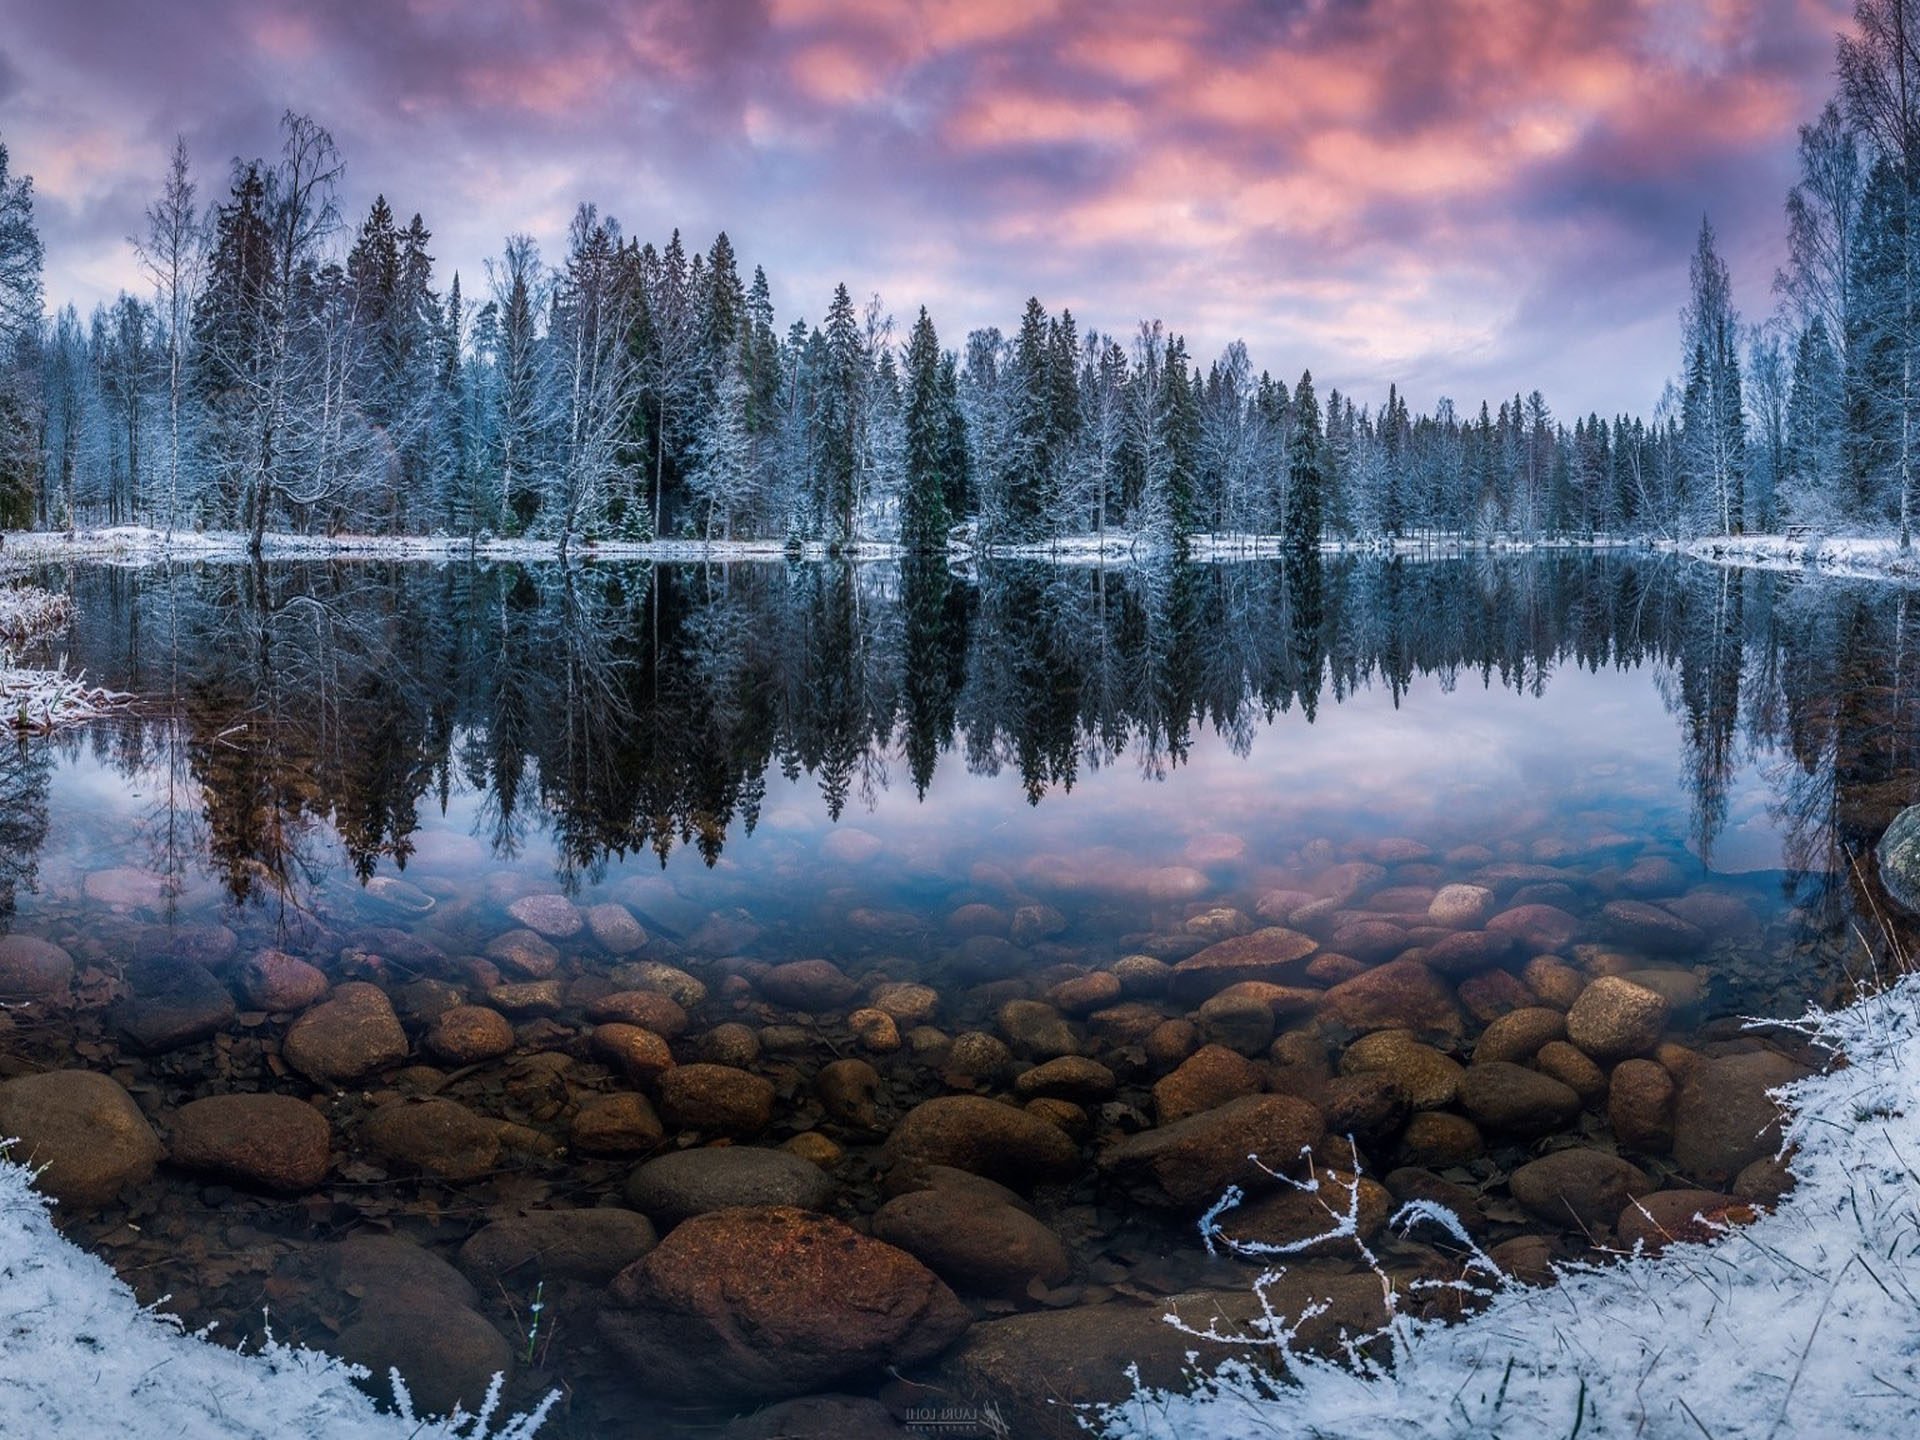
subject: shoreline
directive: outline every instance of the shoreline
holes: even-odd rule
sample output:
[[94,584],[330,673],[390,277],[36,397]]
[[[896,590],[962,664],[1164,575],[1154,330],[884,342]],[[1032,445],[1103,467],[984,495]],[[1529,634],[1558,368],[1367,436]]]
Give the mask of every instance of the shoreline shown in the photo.
[[[822,542],[808,542],[793,550],[778,540],[602,542],[563,546],[553,539],[495,539],[481,541],[445,536],[312,536],[276,533],[264,537],[263,560],[350,559],[438,562],[465,559],[501,561],[769,562],[787,560],[899,561],[912,553],[892,541],[864,541],[834,549]],[[247,537],[239,532],[176,531],[172,536],[148,527],[124,526],[94,530],[0,532],[0,571],[14,566],[82,561],[143,565],[178,560],[244,562],[250,558]],[[1477,555],[1514,555],[1559,551],[1628,550],[1652,546],[1643,538],[1478,540],[1453,534],[1362,542],[1322,541],[1321,555],[1375,555],[1441,559]],[[950,563],[990,559],[1032,559],[1070,565],[1127,564],[1174,558],[1173,550],[1118,531],[1102,536],[1070,536],[1040,543],[979,546],[954,541],[942,554]],[[1186,560],[1193,563],[1282,558],[1287,551],[1284,536],[1205,532],[1191,538]]]

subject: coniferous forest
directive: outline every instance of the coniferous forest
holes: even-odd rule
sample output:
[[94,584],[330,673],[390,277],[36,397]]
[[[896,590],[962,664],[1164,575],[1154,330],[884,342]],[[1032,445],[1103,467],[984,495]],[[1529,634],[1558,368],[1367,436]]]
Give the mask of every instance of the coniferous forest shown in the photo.
[[1907,535],[1913,502],[1916,312],[1911,207],[1920,152],[1920,111],[1899,98],[1920,82],[1893,3],[1868,0],[1838,51],[1839,93],[1799,135],[1799,178],[1785,202],[1789,258],[1762,321],[1744,322],[1709,219],[1697,233],[1676,371],[1648,415],[1561,414],[1537,391],[1414,412],[1405,395],[1355,396],[1261,368],[1240,342],[1209,359],[1157,319],[1123,335],[1096,332],[1030,298],[1014,326],[943,335],[924,308],[903,324],[883,299],[840,284],[814,317],[776,315],[767,277],[719,234],[701,251],[676,232],[656,244],[583,202],[558,256],[511,234],[480,276],[441,273],[429,220],[382,196],[360,217],[340,212],[344,158],[321,122],[288,112],[270,154],[206,179],[179,142],[134,242],[149,288],[82,315],[70,304],[46,311],[30,175],[0,145],[0,524],[59,529],[110,524],[317,535],[353,533],[600,540],[892,541],[914,549],[943,548],[958,525],[982,542],[1019,545],[1122,530],[1174,548],[1199,532],[1279,535],[1295,546],[1445,533],[1484,539],[1727,534],[1791,525]]

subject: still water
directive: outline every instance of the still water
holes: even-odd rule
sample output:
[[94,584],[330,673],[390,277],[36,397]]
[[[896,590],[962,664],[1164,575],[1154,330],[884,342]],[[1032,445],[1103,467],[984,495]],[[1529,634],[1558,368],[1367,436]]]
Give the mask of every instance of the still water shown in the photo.
[[[1204,1253],[1181,1187],[1110,1162],[1112,1149],[1203,1106],[1154,1087],[1177,1070],[1205,1101],[1288,1094],[1360,1135],[1316,1154],[1386,1181],[1397,1199],[1437,1184],[1518,1267],[1614,1244],[1612,1230],[1521,1202],[1513,1171],[1561,1148],[1623,1157],[1647,1185],[1743,1194],[1735,1163],[1685,1133],[1689,1067],[1747,1053],[1805,1062],[1788,1037],[1743,1035],[1740,1021],[1838,998],[1885,948],[1872,842],[1917,797],[1910,592],[1614,554],[1424,563],[1367,559],[1116,571],[1002,564],[978,574],[900,565],[83,567],[37,577],[72,592],[82,616],[60,648],[95,681],[142,697],[131,716],[0,756],[0,914],[73,959],[69,993],[16,1004],[0,1037],[0,1074],[82,1067],[114,1076],[174,1151],[158,1170],[67,1225],[149,1297],[234,1341],[276,1334],[423,1373],[430,1397],[477,1399],[465,1375],[507,1361],[515,1397],[565,1387],[564,1428],[616,1434],[717,1427],[764,1399],[827,1391],[882,1397],[898,1417],[945,1396],[1022,1406],[1059,1379],[1019,1375],[1020,1354],[1136,1352],[1171,1294],[1236,1294],[1256,1267]],[[792,1153],[817,1177],[792,1197],[923,1256],[958,1290],[835,1369],[761,1357],[722,1297],[666,1324],[625,1269],[651,1237],[707,1203],[629,1183],[648,1158],[714,1145]],[[1668,1001],[1650,1120],[1535,1046],[1518,1056],[1540,1094],[1460,1098],[1486,1026],[1512,1011],[1561,1011],[1597,976],[1622,976]],[[291,1096],[324,1117],[316,1162],[272,1189],[178,1130],[183,1105],[231,1093]],[[1030,1217],[977,1243],[915,1234],[913,1216],[873,1217],[909,1180],[908,1152],[989,1174],[1021,1193],[969,1201]],[[900,1122],[924,1100],[960,1094],[1010,1100],[1070,1155],[963,1164],[964,1143],[903,1141]],[[286,1038],[321,995],[297,960],[397,1013],[399,1048],[317,1063]],[[1447,1273],[1447,1245],[1423,1235],[1380,1241],[1395,1277]],[[1260,960],[1193,984],[1170,967],[1259,931]],[[1428,970],[1422,959],[1458,930],[1500,936],[1489,963]],[[505,1261],[467,1244],[486,1225],[535,1217],[542,1230]],[[675,1262],[723,1276],[728,1234]],[[1386,1032],[1418,1052],[1384,1059],[1357,1039]],[[1352,1277],[1352,1261],[1326,1255],[1302,1273]],[[872,1282],[898,1311],[891,1249]],[[1442,1092],[1409,1096],[1444,1056]],[[624,1217],[585,1233],[580,1210]]]

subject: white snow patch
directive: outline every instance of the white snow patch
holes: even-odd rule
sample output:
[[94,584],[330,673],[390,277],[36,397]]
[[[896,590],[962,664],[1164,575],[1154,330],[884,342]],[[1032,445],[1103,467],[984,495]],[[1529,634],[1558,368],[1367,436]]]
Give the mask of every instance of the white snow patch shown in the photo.
[[499,1417],[496,1393],[479,1415],[422,1421],[408,1411],[384,1412],[351,1381],[366,1372],[318,1352],[269,1342],[257,1352],[243,1354],[184,1331],[173,1318],[144,1308],[108,1265],[63,1238],[52,1224],[46,1200],[31,1187],[31,1171],[0,1158],[0,1434],[46,1440],[154,1440],[186,1436],[196,1440],[474,1440],[528,1440],[543,1421],[553,1398],[527,1416]]
[[1686,555],[1716,563],[1776,571],[1811,571],[1842,578],[1877,578],[1920,579],[1920,550],[1902,550],[1896,537],[1830,536],[1797,532],[1790,534],[1701,537],[1676,546]]
[[1296,1435],[1348,1440],[1544,1435],[1592,1437],[1879,1437],[1920,1433],[1920,1151],[1920,976],[1838,1011],[1808,1015],[1800,1028],[1846,1056],[1846,1065],[1782,1089],[1797,1187],[1774,1212],[1705,1244],[1672,1245],[1660,1257],[1633,1256],[1603,1267],[1570,1266],[1556,1285],[1536,1289],[1497,1279],[1487,1308],[1458,1324],[1397,1318],[1383,1335],[1386,1359],[1343,1366],[1270,1341],[1268,1374],[1241,1364],[1199,1378],[1190,1393],[1146,1392],[1098,1417],[1109,1440],[1263,1440]]

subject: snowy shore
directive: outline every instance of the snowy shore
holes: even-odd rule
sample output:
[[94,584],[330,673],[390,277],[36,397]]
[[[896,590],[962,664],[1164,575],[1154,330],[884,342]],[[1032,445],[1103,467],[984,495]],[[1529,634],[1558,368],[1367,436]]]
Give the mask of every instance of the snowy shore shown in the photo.
[[[1909,1163],[1920,1154],[1920,977],[1834,1013],[1810,1016],[1802,1025],[1848,1062],[1783,1091],[1798,1185],[1776,1211],[1709,1244],[1673,1244],[1661,1256],[1568,1271],[1552,1288],[1501,1287],[1486,1309],[1461,1324],[1399,1320],[1385,1336],[1391,1359],[1358,1372],[1311,1356],[1276,1353],[1266,1375],[1231,1366],[1185,1393],[1149,1392],[1098,1417],[1110,1440],[1253,1440],[1295,1434],[1352,1440],[1540,1434],[1748,1437],[1892,1435],[1920,1430],[1920,1353],[1913,1344],[1920,1186]],[[20,1433],[55,1440],[103,1435],[227,1437],[297,1435],[343,1440],[454,1440],[489,1434],[496,1417],[429,1423],[376,1411],[340,1361],[279,1345],[245,1356],[182,1332],[171,1320],[143,1309],[109,1267],[61,1238],[21,1166],[0,1160],[0,1314],[31,1320],[0,1328],[0,1412]],[[497,1433],[525,1440],[533,1422],[513,1419]]]
[[1797,1186],[1774,1212],[1705,1244],[1674,1244],[1659,1256],[1567,1270],[1553,1287],[1500,1286],[1486,1309],[1462,1324],[1401,1320],[1384,1337],[1390,1359],[1359,1372],[1326,1361],[1276,1352],[1268,1368],[1283,1379],[1228,1368],[1186,1393],[1146,1393],[1104,1416],[1109,1440],[1268,1440],[1281,1434],[1357,1440],[1516,1435],[1773,1437],[1887,1436],[1920,1433],[1920,1352],[1914,1342],[1920,1183],[1910,1165],[1920,1153],[1920,978],[1912,977],[1836,1013],[1809,1016],[1801,1025],[1848,1062],[1782,1091]]
[[24,1166],[0,1159],[0,1317],[0,1433],[44,1440],[154,1440],[187,1436],[199,1440],[266,1440],[294,1436],[325,1440],[523,1440],[537,1429],[537,1419],[490,1413],[431,1422],[382,1410],[351,1382],[356,1372],[342,1361],[308,1350],[274,1344],[245,1355],[182,1330],[171,1318],[143,1308],[109,1266],[61,1237]]
[[1811,571],[1840,578],[1920,579],[1920,548],[1902,552],[1896,537],[1793,535],[1704,536],[1672,547],[1691,557],[1723,565],[1779,571]]

